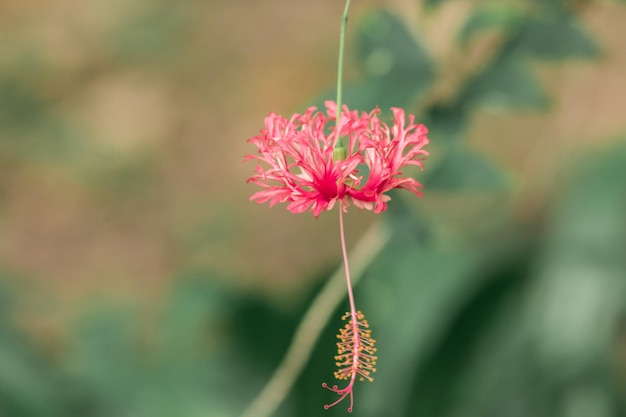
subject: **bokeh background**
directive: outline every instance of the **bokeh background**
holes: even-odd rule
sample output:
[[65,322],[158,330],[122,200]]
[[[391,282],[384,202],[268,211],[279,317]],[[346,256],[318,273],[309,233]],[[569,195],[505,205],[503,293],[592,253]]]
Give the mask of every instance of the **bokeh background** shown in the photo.
[[[244,140],[256,134],[269,111],[288,114],[333,97],[340,16],[345,5],[336,1],[65,1],[47,2],[6,0],[0,3],[0,348],[0,417],[238,416],[271,377],[309,303],[341,261],[336,215],[329,212],[315,218],[247,202],[254,188],[244,183],[254,167],[241,159],[255,150]],[[346,103],[361,110],[402,106],[430,127],[431,156],[423,173],[414,173],[425,185],[424,199],[393,192],[389,210],[381,215],[351,210],[347,218],[348,244],[353,248],[374,221],[391,232],[390,242],[373,258],[353,260],[367,268],[356,290],[357,304],[367,315],[380,350],[376,382],[357,386],[354,416],[440,416],[609,417],[626,415],[626,24],[625,1],[559,0],[354,0],[351,9],[347,48]],[[334,395],[320,387],[332,377],[335,333],[346,304],[339,306],[277,416],[346,415],[345,404],[323,411]]]

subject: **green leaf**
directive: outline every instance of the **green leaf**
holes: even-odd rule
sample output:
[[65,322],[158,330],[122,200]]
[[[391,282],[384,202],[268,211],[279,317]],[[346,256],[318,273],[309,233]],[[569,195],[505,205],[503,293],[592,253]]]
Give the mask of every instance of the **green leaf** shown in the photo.
[[434,79],[434,71],[433,64],[426,51],[410,32],[403,20],[385,11],[380,11],[371,14],[363,21],[359,27],[356,41],[357,59],[365,77],[364,81],[348,88],[346,92],[347,100],[359,101],[359,104],[371,104],[365,108],[378,105],[385,109],[392,106],[405,107],[422,94],[430,87]]
[[394,77],[375,79],[368,79],[349,85],[344,88],[344,103],[353,109],[360,109],[366,111],[379,107],[382,111],[385,117],[391,114],[390,107],[400,107],[405,108],[410,106],[415,99],[417,89],[408,87],[413,83],[413,74],[405,73]]
[[462,96],[462,101],[473,104],[482,105],[499,108],[533,108],[544,109],[549,102],[537,80],[525,65],[520,61],[507,54],[500,57],[493,62],[482,72],[469,82]]
[[[526,400],[528,384],[533,382],[524,359],[524,335],[517,330],[521,318],[517,307],[525,295],[524,288],[528,280],[528,256],[523,246],[512,245],[511,250],[502,250],[502,239],[498,253],[484,251],[482,263],[492,257],[498,260],[489,268],[482,267],[476,275],[472,271],[465,271],[465,281],[476,281],[477,276],[485,276],[475,290],[469,296],[466,302],[457,304],[450,324],[442,332],[443,338],[426,358],[413,385],[410,409],[419,409],[421,415],[436,415],[473,417],[493,415],[491,410],[505,407],[513,399],[520,403],[518,407],[531,411],[534,405],[531,401]],[[524,415],[535,415],[529,411]],[[456,401],[448,401],[453,396]]]
[[536,3],[538,7],[540,7],[544,13],[548,12],[549,13],[564,13],[566,9],[566,3],[565,5],[566,0],[531,0],[531,2]]
[[424,0],[424,3],[426,7],[432,8],[440,6],[447,0]]
[[141,355],[139,327],[137,322],[137,318],[130,309],[103,303],[80,320],[71,343],[72,348],[67,365],[72,371],[72,376],[97,394],[97,406],[113,414],[119,414],[129,405],[137,391],[138,387],[142,386],[144,375],[143,364],[138,358],[148,359],[146,355]]
[[496,166],[493,162],[482,155],[465,149],[452,148],[446,155],[443,160],[431,173],[425,182],[425,188],[431,190],[460,191],[477,191],[498,189],[502,189],[506,184],[506,179],[502,170]]
[[[34,90],[21,84],[18,79],[0,73],[0,129],[4,131],[8,130],[27,129],[31,128],[33,121],[39,122],[45,113],[46,107],[43,101]],[[7,139],[10,139],[12,135],[7,135]]]
[[436,105],[427,109],[424,115],[424,124],[429,128],[429,137],[438,141],[457,142],[461,139],[467,126],[468,118],[466,107],[459,103],[455,103],[450,105]]
[[168,61],[177,62],[172,57],[180,54],[184,43],[185,28],[190,22],[190,16],[180,7],[168,3],[158,4],[143,10],[135,15],[131,15],[114,30],[106,41],[106,45],[117,58],[131,63],[146,63]]
[[[369,110],[379,107],[385,116],[389,116],[391,107],[408,107],[428,90],[434,82],[434,65],[427,52],[413,36],[403,20],[385,11],[379,11],[371,14],[360,23],[356,39],[357,61],[364,77],[357,81],[344,83],[343,102],[351,108],[356,109]],[[335,90],[333,87],[312,101],[319,108],[323,108],[324,100],[335,100]]]
[[493,4],[478,9],[471,15],[457,35],[459,43],[464,47],[474,37],[485,31],[494,30],[510,31],[512,29],[517,27],[523,19],[523,15],[520,10],[508,4]]
[[[534,356],[547,377],[541,378],[552,385],[569,381],[570,391],[564,398],[571,397],[567,408],[587,410],[578,415],[619,415],[609,412],[598,412],[598,405],[605,411],[618,404],[615,400],[623,396],[618,383],[620,371],[615,367],[614,352],[623,348],[623,342],[616,337],[623,329],[626,306],[626,261],[623,256],[626,242],[626,188],[621,180],[626,177],[626,146],[622,145],[603,153],[595,152],[593,156],[571,167],[573,173],[564,184],[560,184],[557,202],[550,216],[552,220],[544,238],[543,255],[536,266],[537,282],[532,288],[525,326],[533,339]],[[581,393],[579,381],[585,380],[583,394],[595,391],[603,393],[600,402],[575,401],[571,399]]]
[[164,307],[161,316],[157,345],[161,361],[169,361],[173,362],[182,358],[188,360],[197,357],[215,347],[214,341],[207,337],[206,331],[215,327],[219,317],[225,316],[226,306],[230,301],[228,296],[215,283],[215,275],[193,271],[181,274],[176,285],[171,292],[170,298]]
[[518,38],[513,44],[516,51],[531,57],[547,60],[557,60],[577,57],[582,58],[594,58],[600,55],[601,50],[594,40],[589,36],[584,28],[573,17],[551,16],[530,20],[524,27]]
[[432,64],[425,50],[410,32],[404,20],[386,11],[377,11],[367,16],[359,26],[356,42],[357,54],[357,59],[364,69],[365,75],[372,78],[381,77],[389,77],[398,72],[409,70],[415,71],[421,75],[432,77]]
[[0,408],[15,416],[41,416],[45,415],[52,416],[60,415],[60,403],[58,383],[44,357],[37,356],[27,341],[14,334],[7,337],[6,333],[2,332],[3,339],[0,343],[0,397]]
[[[424,363],[431,352],[434,344],[442,338],[453,320],[459,306],[464,305],[483,280],[483,275],[474,273],[483,256],[478,249],[461,252],[443,251],[394,239],[369,272],[360,288],[359,299],[367,308],[373,335],[378,342],[378,370],[373,384],[362,384],[359,405],[365,416],[385,415],[390,417],[416,415],[444,415],[435,413],[420,412],[414,415],[416,408],[409,408],[409,403],[415,395],[410,386],[416,374],[423,370]],[[391,400],[395,406],[388,407]]]
[[49,361],[49,357],[36,346],[30,338],[26,337],[20,330],[15,328],[15,323],[20,321],[15,318],[14,310],[25,297],[24,293],[15,290],[10,280],[17,279],[0,268],[0,405],[1,415],[21,417],[54,416],[66,415],[63,409],[64,399],[64,393],[60,385],[63,380],[58,373],[55,364]]

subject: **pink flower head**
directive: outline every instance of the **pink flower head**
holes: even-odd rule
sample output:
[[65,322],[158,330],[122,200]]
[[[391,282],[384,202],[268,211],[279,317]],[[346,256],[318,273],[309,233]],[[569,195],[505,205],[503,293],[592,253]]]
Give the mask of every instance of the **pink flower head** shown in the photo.
[[[414,116],[410,115],[407,123],[403,109],[393,108],[393,124],[389,126],[379,119],[380,110],[376,109],[369,113],[353,111],[344,106],[337,129],[334,122],[336,118],[336,103],[327,100],[325,113],[316,111],[316,107],[311,107],[302,114],[295,114],[289,120],[272,112],[265,120],[265,128],[258,135],[248,140],[258,147],[258,154],[245,156],[245,160],[255,159],[259,161],[254,174],[246,181],[253,182],[264,189],[250,196],[251,201],[274,204],[284,202],[288,203],[287,209],[294,213],[300,213],[311,210],[316,217],[323,211],[332,209],[338,200],[345,211],[351,201],[355,206],[379,213],[385,210],[390,197],[384,193],[394,188],[404,188],[421,197],[421,184],[411,177],[403,177],[401,169],[407,165],[416,165],[423,169],[422,159],[429,154],[422,148],[429,143],[425,125],[414,123]],[[347,140],[345,156],[337,157],[334,152],[338,138],[337,131]],[[365,165],[369,171],[367,178],[361,172]]]

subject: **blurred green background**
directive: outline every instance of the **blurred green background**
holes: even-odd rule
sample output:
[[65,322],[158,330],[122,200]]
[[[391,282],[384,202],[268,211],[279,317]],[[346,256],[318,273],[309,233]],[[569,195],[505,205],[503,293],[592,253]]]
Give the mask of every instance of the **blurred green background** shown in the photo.
[[[286,115],[333,96],[340,16],[344,6],[340,1],[91,1],[63,0],[48,2],[5,0],[0,5],[0,382],[0,417],[155,417],[238,416],[263,387],[284,354],[296,327],[311,301],[341,261],[336,215],[325,213],[319,219],[247,202],[255,188],[244,183],[254,166],[240,162],[253,148],[244,141],[257,133],[270,110]],[[392,232],[390,241],[374,258],[353,260],[368,267],[356,290],[357,306],[366,313],[379,349],[377,380],[357,385],[354,416],[505,417],[612,417],[626,414],[626,5],[618,0],[432,0],[354,1],[348,31],[347,105],[364,110],[402,105],[430,128],[430,158],[419,178],[426,186],[423,200],[398,191],[383,215],[351,209],[347,219],[348,245],[357,245],[369,223],[378,222]],[[308,365],[275,416],[346,416],[344,403],[326,412],[321,406],[335,400],[320,384],[332,380],[335,336],[345,301],[324,331]]]

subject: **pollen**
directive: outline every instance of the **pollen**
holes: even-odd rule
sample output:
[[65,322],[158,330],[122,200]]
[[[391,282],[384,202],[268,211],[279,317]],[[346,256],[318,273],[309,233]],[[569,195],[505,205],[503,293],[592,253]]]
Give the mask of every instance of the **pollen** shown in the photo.
[[371,336],[371,331],[369,325],[362,312],[359,311],[354,314],[348,312],[341,319],[349,321],[339,330],[337,346],[338,350],[338,354],[334,357],[338,369],[334,374],[335,378],[339,380],[350,380],[345,388],[340,388],[336,385],[330,386],[324,382],[321,386],[337,394],[339,398],[330,404],[325,405],[324,408],[327,409],[336,405],[348,397],[350,398],[350,404],[347,412],[351,412],[353,408],[353,391],[355,380],[365,381],[363,380],[373,381],[372,373],[377,372],[375,367],[377,359],[375,346],[375,341]]
[[373,381],[372,373],[377,372],[375,367],[377,359],[375,345],[375,341],[371,336],[371,331],[369,325],[362,312],[358,311],[356,314],[356,324],[354,321],[351,313],[346,313],[341,320],[349,319],[337,336],[339,340],[337,343],[338,353],[334,358],[339,369],[334,373],[335,378],[339,380],[346,380],[351,379],[354,373],[362,381],[364,380]]

